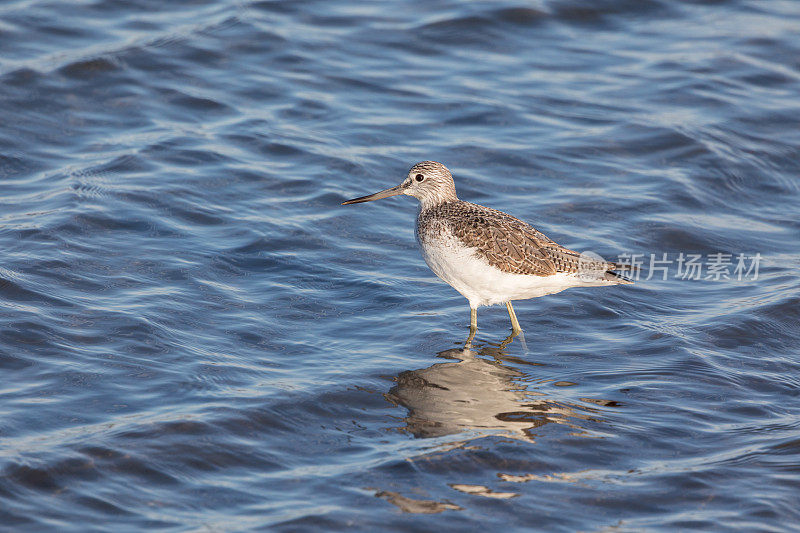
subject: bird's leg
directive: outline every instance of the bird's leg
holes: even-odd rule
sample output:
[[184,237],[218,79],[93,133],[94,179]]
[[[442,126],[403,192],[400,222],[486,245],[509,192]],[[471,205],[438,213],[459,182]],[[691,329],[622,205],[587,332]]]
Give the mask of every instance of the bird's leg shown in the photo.
[[512,326],[512,335],[514,336],[523,330],[520,326],[515,313],[512,306],[511,301],[507,301],[506,304],[509,315],[511,320]]
[[465,344],[465,348],[470,347],[475,335],[477,331],[477,308],[470,308],[470,331],[469,335]]

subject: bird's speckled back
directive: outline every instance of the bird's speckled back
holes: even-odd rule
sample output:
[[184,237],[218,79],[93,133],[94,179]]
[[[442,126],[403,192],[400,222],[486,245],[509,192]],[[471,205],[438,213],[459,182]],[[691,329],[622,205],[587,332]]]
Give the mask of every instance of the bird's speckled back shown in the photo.
[[[525,275],[546,276],[558,273],[575,273],[580,269],[580,254],[559,245],[529,224],[501,211],[460,200],[455,200],[420,209],[417,224],[417,236],[421,244],[429,244],[448,231],[467,247],[472,248],[493,266],[504,272]],[[608,270],[618,266],[608,262]]]

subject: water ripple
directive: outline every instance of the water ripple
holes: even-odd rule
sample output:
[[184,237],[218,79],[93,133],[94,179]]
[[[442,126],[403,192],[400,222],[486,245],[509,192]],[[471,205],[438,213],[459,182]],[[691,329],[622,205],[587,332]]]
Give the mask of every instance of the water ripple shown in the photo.
[[[796,498],[800,296],[798,235],[798,12],[787,2],[533,1],[365,4],[343,1],[200,1],[191,5],[99,0],[77,3],[7,2],[0,9],[0,103],[6,114],[0,133],[0,230],[5,260],[0,267],[0,369],[0,523],[15,529],[84,530],[87,524],[123,524],[141,529],[473,529],[476,521],[496,529],[787,529],[798,520]],[[415,160],[440,159],[453,169],[461,197],[512,212],[567,246],[604,255],[643,254],[643,277],[632,287],[571,291],[515,305],[526,334],[508,342],[505,310],[482,307],[475,350],[462,350],[468,316],[465,300],[430,274],[413,244],[414,202],[405,197],[345,208],[339,202],[398,183]],[[673,260],[667,279],[649,273],[651,255],[762,254],[758,279],[682,279]]]

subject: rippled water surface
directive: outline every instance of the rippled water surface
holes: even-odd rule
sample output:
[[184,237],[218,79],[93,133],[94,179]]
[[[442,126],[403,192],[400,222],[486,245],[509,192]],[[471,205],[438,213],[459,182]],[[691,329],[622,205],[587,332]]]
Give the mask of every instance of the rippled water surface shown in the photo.
[[[800,5],[793,1],[564,0],[459,2],[81,0],[74,2],[19,0],[0,4],[0,247],[0,529],[77,531],[123,527],[180,530],[510,530],[528,528],[565,531],[706,529],[791,530],[797,526],[800,469]],[[461,350],[469,320],[467,301],[427,270],[414,241],[415,200],[403,197],[344,207],[339,202],[399,183],[414,161],[440,160],[452,169],[461,198],[509,211],[567,246],[604,255],[644,254],[641,278],[634,286],[580,289],[515,304],[525,334],[503,344],[510,323],[503,307],[481,308],[475,347]],[[681,279],[677,257],[732,256],[729,279]],[[757,279],[733,275],[738,254],[761,255]],[[665,277],[649,268],[650,253],[670,261]]]

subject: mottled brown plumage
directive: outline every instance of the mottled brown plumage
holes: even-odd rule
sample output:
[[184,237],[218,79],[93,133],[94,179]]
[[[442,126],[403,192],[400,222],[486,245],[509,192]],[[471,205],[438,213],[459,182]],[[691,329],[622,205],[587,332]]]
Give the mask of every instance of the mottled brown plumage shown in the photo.
[[[418,218],[417,233],[421,242],[431,238],[446,228],[466,246],[472,248],[493,266],[505,272],[524,275],[547,276],[559,273],[574,273],[579,271],[580,253],[565,248],[528,224],[504,212],[457,199],[430,207],[421,211]],[[620,268],[615,263],[607,262],[603,266],[608,270]],[[619,277],[612,273],[613,278]]]

